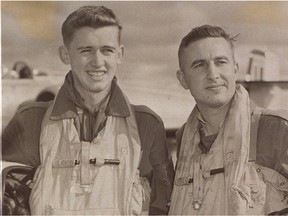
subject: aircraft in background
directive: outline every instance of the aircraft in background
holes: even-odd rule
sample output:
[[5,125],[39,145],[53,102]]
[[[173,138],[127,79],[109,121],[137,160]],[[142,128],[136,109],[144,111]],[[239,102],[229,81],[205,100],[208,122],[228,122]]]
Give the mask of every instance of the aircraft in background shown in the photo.
[[16,61],[14,65],[11,71],[7,67],[3,66],[5,67],[2,66],[2,79],[33,79],[33,77],[38,76],[47,76],[47,73],[43,71],[39,71],[38,69],[32,69],[26,62],[22,61]]

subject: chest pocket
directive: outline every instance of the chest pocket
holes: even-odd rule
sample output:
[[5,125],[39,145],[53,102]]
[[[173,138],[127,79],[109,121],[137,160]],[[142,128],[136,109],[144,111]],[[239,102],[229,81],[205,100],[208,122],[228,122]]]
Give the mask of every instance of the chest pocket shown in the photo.
[[288,207],[288,180],[283,176],[274,170],[266,167],[262,167],[258,165],[257,166],[256,170],[258,171],[259,175],[261,175],[267,187],[267,193],[266,191],[267,196],[266,198],[267,200],[266,207],[269,211],[268,210],[269,214],[271,212],[278,211],[280,210]]
[[266,214],[277,211],[288,207],[288,182],[286,178],[274,170],[269,168],[258,165],[253,162],[248,163],[248,168],[245,173],[244,180],[244,185],[248,187],[250,192],[248,197],[247,214]]
[[266,191],[267,187],[264,181],[263,176],[262,174],[261,176],[260,170],[256,166],[254,162],[249,162],[243,178],[244,184],[244,185],[247,189],[248,195],[246,198],[247,202],[248,202],[247,207],[247,211],[251,214],[260,214],[258,213],[264,214],[264,208],[266,200]]

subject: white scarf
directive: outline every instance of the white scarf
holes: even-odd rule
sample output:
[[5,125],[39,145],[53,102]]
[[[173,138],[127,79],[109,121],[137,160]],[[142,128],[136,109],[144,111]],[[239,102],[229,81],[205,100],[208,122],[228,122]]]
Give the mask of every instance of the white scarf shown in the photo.
[[[235,94],[231,101],[230,107],[227,114],[224,122],[216,139],[218,143],[223,143],[223,160],[225,172],[224,185],[225,200],[221,201],[221,212],[223,208],[223,214],[245,214],[247,202],[244,200],[249,198],[247,189],[242,184],[245,167],[247,167],[250,138],[250,103],[248,93],[241,85],[237,85]],[[193,192],[193,196],[187,195],[187,187],[177,186],[177,179],[192,174],[194,178],[194,184],[203,184],[201,172],[199,177],[199,171],[195,166],[191,170],[191,161],[196,161],[195,158],[201,156],[202,153],[198,145],[200,141],[200,137],[198,129],[199,119],[198,121],[199,112],[196,106],[189,117],[184,129],[177,167],[175,179],[175,183],[171,200],[170,214],[191,214],[190,210],[193,199],[195,193]],[[191,199],[188,202],[184,199]],[[205,208],[200,212],[205,212]]]

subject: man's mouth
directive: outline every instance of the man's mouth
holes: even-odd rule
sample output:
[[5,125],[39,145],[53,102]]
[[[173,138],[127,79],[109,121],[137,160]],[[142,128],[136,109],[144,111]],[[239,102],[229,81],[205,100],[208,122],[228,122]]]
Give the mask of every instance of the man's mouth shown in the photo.
[[210,84],[207,88],[206,86],[206,89],[211,90],[217,90],[223,88],[221,87],[225,87],[225,85],[223,84],[215,84],[211,85]]
[[102,71],[98,70],[100,71],[87,71],[87,73],[91,76],[95,77],[99,77],[103,76],[106,72],[107,71],[100,70]]

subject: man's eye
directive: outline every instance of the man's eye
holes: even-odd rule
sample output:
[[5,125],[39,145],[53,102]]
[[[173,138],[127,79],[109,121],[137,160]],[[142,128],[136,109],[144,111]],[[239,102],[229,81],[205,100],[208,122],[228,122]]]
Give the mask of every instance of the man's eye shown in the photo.
[[216,64],[219,65],[223,65],[227,64],[227,61],[225,60],[220,60],[216,61]]
[[92,51],[88,49],[83,49],[85,50],[81,50],[80,53],[90,53]]
[[114,50],[112,49],[104,49],[101,51],[105,54],[110,54],[114,53]]
[[200,68],[201,68],[205,67],[205,64],[203,63],[199,63],[194,66],[195,69]]

